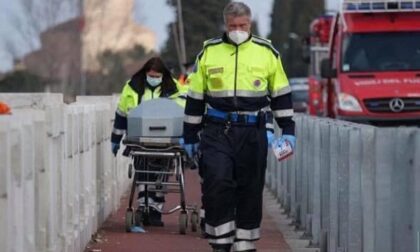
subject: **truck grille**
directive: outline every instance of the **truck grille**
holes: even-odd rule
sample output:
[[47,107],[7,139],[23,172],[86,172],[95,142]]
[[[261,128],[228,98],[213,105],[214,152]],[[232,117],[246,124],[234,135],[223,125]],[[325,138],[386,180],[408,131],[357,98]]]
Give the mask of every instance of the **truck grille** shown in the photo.
[[397,113],[412,112],[416,112],[420,111],[420,97],[415,98],[392,98],[370,99],[365,99],[363,102],[368,111],[378,113]]

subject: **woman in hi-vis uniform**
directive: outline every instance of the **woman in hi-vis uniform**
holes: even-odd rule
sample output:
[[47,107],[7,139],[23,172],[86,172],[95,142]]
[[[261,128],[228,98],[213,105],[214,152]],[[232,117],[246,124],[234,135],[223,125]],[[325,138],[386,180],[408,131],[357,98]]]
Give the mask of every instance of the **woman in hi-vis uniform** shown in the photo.
[[[140,102],[162,97],[173,99],[181,106],[185,107],[185,98],[183,99],[181,95],[180,88],[168,69],[159,57],[153,57],[147,61],[139,71],[134,74],[130,80],[126,82],[123,88],[115,115],[114,125],[111,137],[111,145],[112,153],[116,156],[120,147],[121,140],[127,129],[127,116],[130,110],[138,106]],[[148,192],[148,201],[150,209],[148,218],[144,218],[144,225],[163,226],[161,218],[161,211],[165,200],[162,193]],[[140,188],[138,199],[139,207],[144,206],[145,198],[145,192]]]

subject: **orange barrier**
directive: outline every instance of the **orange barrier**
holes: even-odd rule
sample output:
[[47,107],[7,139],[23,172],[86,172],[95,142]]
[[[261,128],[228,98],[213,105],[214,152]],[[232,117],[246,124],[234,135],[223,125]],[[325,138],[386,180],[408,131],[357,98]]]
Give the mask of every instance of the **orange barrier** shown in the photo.
[[11,114],[11,110],[9,106],[6,104],[2,102],[0,102],[0,115],[7,114]]

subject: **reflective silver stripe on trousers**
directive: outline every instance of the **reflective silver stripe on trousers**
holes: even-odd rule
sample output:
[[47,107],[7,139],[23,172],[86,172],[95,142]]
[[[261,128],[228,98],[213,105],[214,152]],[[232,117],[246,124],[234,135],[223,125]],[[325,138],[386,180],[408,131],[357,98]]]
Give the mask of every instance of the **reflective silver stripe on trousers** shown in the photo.
[[203,100],[204,98],[204,94],[202,93],[195,92],[191,90],[188,91],[188,96],[195,99],[199,100]]
[[193,116],[185,115],[184,120],[184,122],[192,124],[200,124],[202,122],[202,118],[204,117],[200,116]]
[[255,240],[260,238],[260,228],[252,229],[250,230],[237,228],[236,231],[236,238],[242,240]]
[[199,216],[200,214],[200,218],[205,218],[205,210],[204,209],[200,209]]
[[285,109],[281,110],[277,110],[273,111],[274,117],[278,118],[281,117],[290,117],[294,115],[294,113],[293,109]]
[[[149,197],[148,198],[148,206],[153,208],[161,212],[163,209],[164,203],[158,202],[154,202],[153,198]],[[137,199],[138,205],[144,207],[145,205],[145,197],[141,197]]]
[[[236,92],[236,96],[243,97],[263,97],[267,95],[268,94],[267,90],[261,91],[255,91],[241,90],[237,90]],[[228,90],[226,91],[207,91],[206,94],[212,97],[221,98],[229,97],[233,97],[235,95],[234,90]]]
[[274,124],[270,123],[266,123],[266,128],[269,129],[274,129]]
[[127,114],[119,109],[120,108],[117,108],[116,113],[122,117],[127,117]]
[[237,241],[239,242],[235,242],[233,246],[233,251],[245,251],[254,249],[255,251],[256,247],[254,243],[255,242],[249,241]]
[[286,87],[276,90],[275,90],[271,93],[271,97],[273,98],[281,96],[287,94],[291,92],[291,88],[290,86],[286,86]]
[[230,237],[217,239],[208,239],[208,242],[211,244],[232,244],[234,241],[234,236]]
[[112,133],[116,135],[124,135],[126,132],[126,130],[119,129],[115,128],[113,128]]
[[205,228],[206,233],[211,235],[214,236],[221,236],[235,230],[235,222],[233,221],[231,221],[224,224],[214,227],[206,223]]

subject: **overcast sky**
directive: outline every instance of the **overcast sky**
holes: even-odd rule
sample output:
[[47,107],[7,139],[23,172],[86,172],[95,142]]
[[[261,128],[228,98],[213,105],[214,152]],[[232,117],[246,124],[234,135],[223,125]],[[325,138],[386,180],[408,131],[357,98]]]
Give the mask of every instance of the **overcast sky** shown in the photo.
[[[174,11],[169,7],[165,4],[167,0],[156,0],[152,1],[148,0],[137,0],[136,9],[136,19],[140,22],[144,24],[149,27],[156,32],[158,40],[158,48],[162,47],[167,37],[166,24],[174,19]],[[244,0],[242,1],[249,5],[252,10],[254,18],[258,20],[259,30],[262,36],[266,36],[269,32],[271,11],[273,0]],[[155,10],[158,9],[160,13],[153,12],[149,10]],[[220,12],[220,18],[222,18],[222,9]]]
[[[174,12],[166,4],[166,0],[136,0],[135,11],[133,14],[138,22],[147,26],[156,33],[158,42],[156,50],[159,50],[167,39],[166,24],[174,19]],[[10,69],[12,62],[11,55],[7,52],[6,45],[7,40],[19,45],[22,44],[19,48],[19,53],[22,54],[28,51],[28,50],[24,45],[18,31],[16,31],[16,26],[12,24],[16,19],[13,18],[17,15],[22,15],[18,3],[20,1],[0,0],[0,71],[4,71]],[[271,21],[271,11],[273,0],[242,0],[251,7],[254,19],[258,20],[259,30],[262,36],[268,35]],[[335,9],[339,0],[327,0],[327,9]]]

